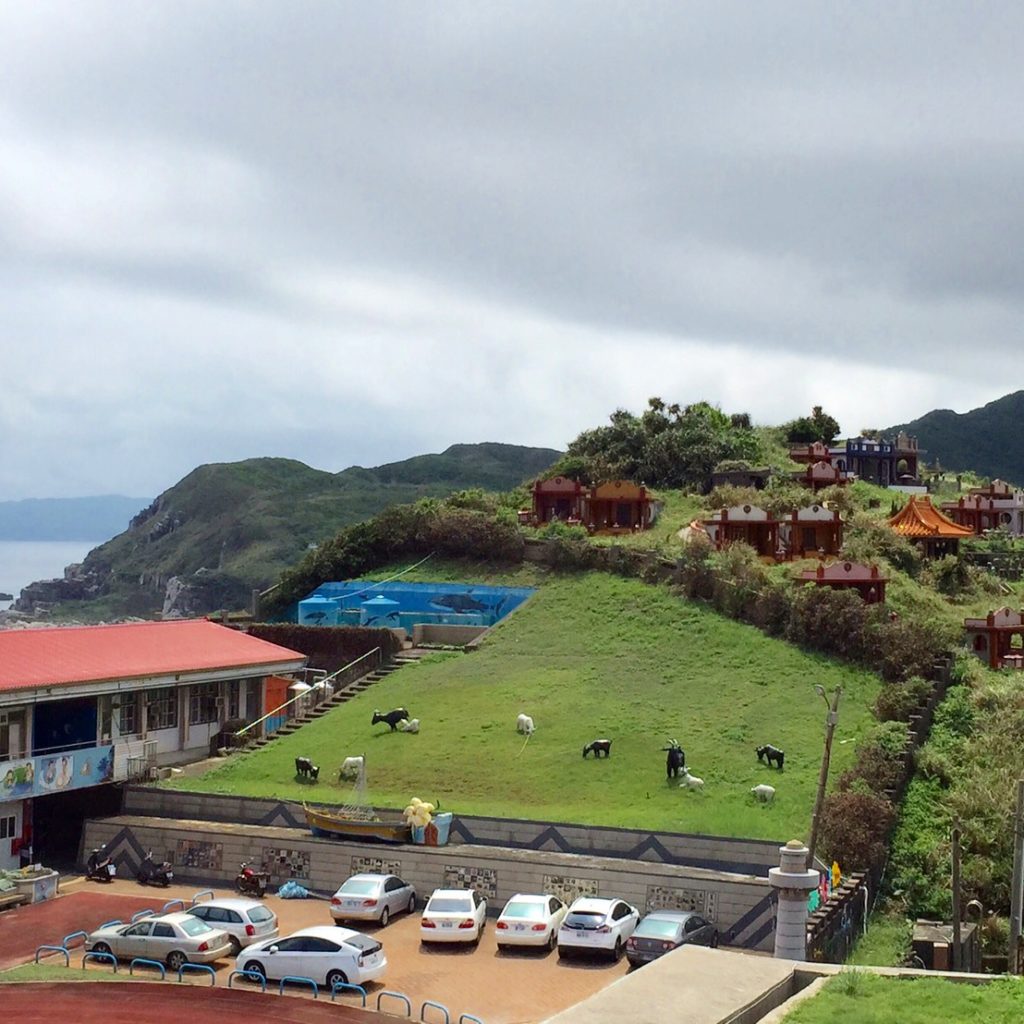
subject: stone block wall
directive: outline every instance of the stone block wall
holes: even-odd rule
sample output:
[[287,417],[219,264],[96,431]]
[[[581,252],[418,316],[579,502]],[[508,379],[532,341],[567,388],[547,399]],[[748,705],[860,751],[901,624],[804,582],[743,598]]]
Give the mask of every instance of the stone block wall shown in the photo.
[[465,625],[418,623],[413,626],[413,644],[418,645],[447,645],[461,647],[469,644],[476,640],[483,634],[488,631],[488,627],[477,625]]
[[766,878],[619,858],[583,856],[557,852],[462,845],[433,848],[408,845],[390,846],[320,839],[301,829],[124,816],[87,822],[83,832],[83,851],[106,843],[121,871],[131,876],[148,848],[173,863],[179,881],[232,886],[239,864],[250,860],[264,864],[276,886],[290,877],[319,892],[331,893],[352,873],[368,870],[394,872],[409,880],[423,897],[438,887],[474,887],[489,899],[489,912],[496,915],[505,901],[518,892],[552,892],[568,900],[584,894],[621,897],[644,911],[665,907],[695,909],[717,923],[726,944],[766,950],[771,948],[775,914]]

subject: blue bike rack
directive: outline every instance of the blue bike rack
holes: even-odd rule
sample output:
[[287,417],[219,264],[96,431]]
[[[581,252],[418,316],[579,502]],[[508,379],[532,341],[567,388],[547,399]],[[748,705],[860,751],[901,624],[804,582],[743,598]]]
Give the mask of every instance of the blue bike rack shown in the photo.
[[168,901],[164,904],[161,913],[167,913],[171,911],[168,909],[175,905],[180,905],[182,911],[186,910],[184,900],[176,898]]
[[161,980],[165,980],[166,976],[166,970],[163,963],[153,960],[145,958],[135,958],[131,960],[129,967],[129,974],[132,975],[135,967],[140,966],[152,967],[158,969],[161,975]]
[[228,977],[227,987],[231,989],[233,977],[243,977],[252,980],[258,981],[261,985],[262,992],[266,991],[267,984],[266,979],[261,973],[255,971],[237,970],[233,970]]
[[36,948],[34,962],[38,964],[41,951],[45,951],[58,952],[63,954],[65,958],[65,966],[69,966],[70,962],[70,954],[66,947],[62,945],[41,945]]
[[179,983],[183,981],[183,974],[186,970],[203,972],[209,974],[211,986],[216,986],[216,974],[214,968],[205,964],[195,964],[186,962],[179,967],[178,972],[178,979]]
[[83,954],[82,967],[83,971],[88,960],[97,960],[108,961],[112,964],[114,973],[117,973],[117,959],[114,954],[105,952],[90,951]]
[[419,1018],[420,1022],[424,1021],[426,1008],[431,1007],[440,1010],[444,1015],[445,1024],[450,1024],[450,1014],[447,1008],[438,1002],[427,1000],[422,1003]]
[[101,929],[117,925],[120,925],[124,923],[121,919],[113,919],[115,920],[108,921],[100,925],[99,928]]
[[191,900],[190,906],[193,907],[200,901],[200,897],[208,897],[212,899],[214,897],[214,893],[212,889],[205,889],[207,890],[202,890],[195,893]]
[[155,911],[147,908],[139,911],[132,915],[131,919],[131,923],[135,923],[143,918],[156,915]]
[[337,993],[341,990],[350,990],[359,993],[362,999],[362,1007],[366,1006],[367,993],[364,987],[345,982],[335,982],[332,987],[331,996],[333,1002]]
[[279,995],[283,995],[285,985],[288,983],[296,983],[310,986],[313,990],[314,998],[318,998],[319,991],[319,987],[313,979],[307,977],[297,976],[284,976],[279,983]]
[[466,1013],[462,1013],[458,1019],[458,1024],[466,1024],[466,1022],[474,1022],[474,1024],[484,1024],[484,1022],[478,1017],[474,1015]]
[[81,937],[83,941],[88,937],[86,931],[75,931],[63,937],[61,945],[66,948],[70,948],[72,940]]
[[388,990],[382,990],[377,997],[376,1008],[379,1012],[382,998],[386,996],[402,1000],[406,1007],[406,1016],[411,1018],[411,1003],[408,997],[404,994]]

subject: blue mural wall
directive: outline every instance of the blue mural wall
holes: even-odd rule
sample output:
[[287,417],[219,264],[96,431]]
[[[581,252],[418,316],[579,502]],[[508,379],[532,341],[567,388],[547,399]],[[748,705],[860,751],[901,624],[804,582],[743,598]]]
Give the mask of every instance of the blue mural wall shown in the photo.
[[397,581],[382,583],[362,579],[349,581],[324,583],[298,604],[297,620],[300,625],[316,625],[323,624],[403,628],[409,636],[417,623],[491,626],[506,616],[534,593],[534,588],[442,583],[412,583]]
[[20,759],[0,764],[0,802],[62,791],[89,787],[112,781],[114,770],[114,747],[108,744],[51,755]]

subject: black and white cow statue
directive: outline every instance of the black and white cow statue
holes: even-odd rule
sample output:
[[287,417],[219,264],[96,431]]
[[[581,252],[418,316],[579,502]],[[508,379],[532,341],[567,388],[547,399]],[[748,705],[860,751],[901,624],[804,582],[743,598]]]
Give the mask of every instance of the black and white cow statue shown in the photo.
[[320,769],[318,765],[314,765],[310,758],[306,757],[295,757],[295,765],[296,775],[317,782]]

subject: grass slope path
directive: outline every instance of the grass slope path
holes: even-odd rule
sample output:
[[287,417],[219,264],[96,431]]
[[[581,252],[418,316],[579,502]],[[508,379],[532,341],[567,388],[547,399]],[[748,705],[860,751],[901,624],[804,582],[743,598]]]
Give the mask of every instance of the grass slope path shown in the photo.
[[[178,780],[175,788],[341,804],[350,791],[336,783],[335,768],[346,755],[366,753],[370,799],[379,806],[403,807],[414,794],[457,812],[779,840],[807,834],[821,755],[824,708],[811,686],[842,684],[845,692],[834,750],[833,777],[850,762],[857,739],[873,722],[868,708],[879,686],[872,674],[811,655],[696,605],[680,601],[665,588],[600,573],[552,577],[473,654],[438,653],[400,670],[359,697],[262,750],[230,759],[225,766],[200,778]],[[706,781],[702,793],[667,784],[662,748],[670,736],[681,741],[691,770]],[[404,706],[423,723],[419,734],[390,733],[383,725],[371,726],[372,710]],[[757,763],[753,747],[768,742],[786,749],[786,769],[780,774]],[[293,760],[302,754],[324,767],[316,787],[295,782]],[[614,740],[609,760],[582,759],[582,745],[599,736]],[[774,805],[756,805],[748,790],[763,781],[778,788]],[[537,732],[526,745],[514,726],[519,711],[533,715]]]

